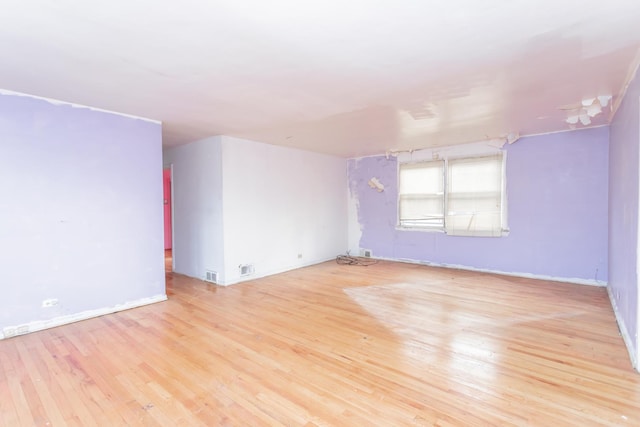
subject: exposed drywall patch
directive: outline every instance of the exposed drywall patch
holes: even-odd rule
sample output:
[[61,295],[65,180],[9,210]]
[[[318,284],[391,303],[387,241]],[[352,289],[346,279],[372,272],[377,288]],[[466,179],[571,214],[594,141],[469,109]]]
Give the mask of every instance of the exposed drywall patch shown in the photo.
[[510,132],[510,133],[496,137],[491,137],[487,136],[486,140],[481,142],[484,142],[487,146],[497,148],[503,148],[507,144],[512,144],[521,138],[519,132]]
[[[3,197],[12,203],[11,209],[0,209],[0,223],[9,225],[10,233],[1,232],[3,243],[11,249],[3,273],[0,327],[16,327],[14,332],[31,331],[40,326],[29,324],[35,320],[44,321],[135,300],[165,292],[165,274],[162,262],[163,240],[161,235],[163,216],[158,201],[162,199],[161,164],[161,128],[159,124],[83,108],[75,108],[28,96],[21,96],[5,92],[0,95],[0,125],[3,165],[2,182],[12,184],[3,186]],[[117,272],[107,268],[114,262],[118,264]],[[37,275],[30,271],[37,264]]]
[[349,189],[348,206],[348,252],[353,254],[358,253],[363,229],[361,222],[358,220],[359,210],[359,201],[356,193]]
[[520,134],[517,132],[512,132],[506,135],[506,141],[508,144],[512,144],[514,143],[520,139]]
[[358,180],[350,178],[356,176],[354,171],[357,170],[361,162],[361,159],[350,159],[347,161],[348,179],[348,253],[359,253],[361,240],[363,232],[363,220],[358,193]]
[[116,115],[134,119],[146,121],[158,124],[162,124],[162,121],[117,112],[83,105],[39,96],[6,90],[0,88],[0,95],[26,97],[44,101],[56,106],[68,106],[74,108],[87,109],[93,111]]
[[584,126],[590,125],[592,121],[591,119],[601,114],[602,114],[604,108],[608,106],[612,98],[612,95],[603,95],[593,98],[585,98],[579,104],[561,107],[559,108],[568,112],[568,116],[565,120],[570,126],[573,130],[577,124],[580,123]]
[[384,190],[384,186],[376,177],[372,177],[368,182],[368,185],[373,189],[374,189],[379,192],[383,192]]
[[[607,281],[606,243],[606,206],[601,203],[606,197],[606,158],[608,130],[604,128],[562,133],[536,138],[526,137],[511,145],[505,145],[503,150],[483,143],[422,150],[391,156],[368,157],[349,162],[349,176],[351,191],[357,191],[359,207],[359,223],[363,226],[360,247],[370,249],[380,258],[420,260],[461,265],[498,271],[535,274],[539,278],[573,281],[582,280],[599,285]],[[397,163],[405,161],[410,162],[431,161],[435,155],[444,158],[488,155],[503,151],[509,155],[506,167],[510,234],[500,239],[451,237],[440,233],[397,229]],[[373,191],[367,183],[374,176],[386,185],[382,194]],[[594,208],[594,215],[578,216],[584,205]],[[550,201],[558,208],[553,211],[546,209]],[[579,257],[568,256],[579,252]],[[594,188],[587,192],[582,188]],[[586,236],[581,230],[589,230]]]
[[9,338],[13,336],[21,335],[68,324],[126,310],[160,302],[168,300],[166,294],[162,294],[151,297],[143,298],[138,300],[126,302],[122,304],[118,304],[112,307],[107,307],[93,310],[89,310],[69,315],[60,316],[47,320],[34,321],[26,324],[5,327],[0,334],[0,339]]

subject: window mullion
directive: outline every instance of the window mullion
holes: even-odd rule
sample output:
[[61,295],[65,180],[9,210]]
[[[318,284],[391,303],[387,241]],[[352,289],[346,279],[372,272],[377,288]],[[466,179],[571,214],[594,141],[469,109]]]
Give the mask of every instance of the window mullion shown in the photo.
[[447,226],[448,200],[449,196],[448,195],[448,160],[446,157],[444,160],[443,172],[442,170],[443,176],[443,199],[444,197],[443,204],[443,230],[446,234]]

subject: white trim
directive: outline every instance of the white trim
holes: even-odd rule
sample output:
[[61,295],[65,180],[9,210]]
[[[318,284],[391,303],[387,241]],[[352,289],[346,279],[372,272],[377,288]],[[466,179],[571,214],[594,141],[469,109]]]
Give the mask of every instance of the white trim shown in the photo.
[[558,277],[520,272],[508,272],[497,270],[487,269],[455,264],[441,263],[408,259],[399,259],[380,257],[375,257],[374,259],[396,262],[400,262],[414,264],[436,267],[455,269],[480,272],[508,276],[520,277],[534,279],[577,284],[600,287],[606,287],[608,282],[592,279],[574,278]]
[[45,101],[57,106],[63,105],[66,106],[70,106],[76,108],[88,109],[93,111],[106,113],[125,117],[140,120],[146,121],[158,124],[163,124],[160,120],[151,119],[143,117],[108,110],[65,101],[58,100],[40,96],[17,92],[0,88],[0,95],[4,95],[26,97]]
[[[628,332],[625,326],[625,342],[630,352],[634,368],[640,371],[640,367],[638,364],[637,356],[640,351],[640,341],[638,336],[638,332],[640,329],[640,291],[640,278],[637,273],[640,265],[640,227],[637,226],[640,219],[638,214],[635,219],[637,231],[636,242],[636,267],[635,265],[636,273],[636,283],[634,284],[636,288],[636,297],[637,299],[635,307],[636,323],[635,327],[636,332],[635,339],[636,346],[633,350],[633,356],[631,353],[631,346],[633,341],[630,336],[628,343],[626,340],[626,336],[628,336]],[[640,48],[637,53],[636,61],[637,61],[636,67],[634,75],[635,76],[639,69],[640,63]],[[638,212],[640,212],[640,194],[637,194],[638,198]],[[638,114],[638,121],[639,133],[640,131],[640,114]],[[640,96],[635,101],[640,106]],[[636,164],[640,164],[640,154]],[[635,143],[640,144],[640,140]],[[622,328],[620,328],[622,334]]]
[[[637,273],[640,265],[640,227],[637,226],[640,219],[637,214],[635,220],[637,229],[636,244],[636,263],[635,267],[636,273],[636,283],[632,284],[636,287],[636,297],[637,299],[635,307],[636,323],[635,347],[632,346],[633,342],[626,329],[626,325],[618,320],[619,327],[624,339],[635,369],[640,371],[640,365],[638,365],[638,354],[640,351],[640,341],[638,338],[638,332],[640,329],[640,291],[640,278]],[[637,62],[634,74],[635,77],[639,69],[640,63],[640,50],[639,48],[636,59]],[[637,194],[639,203],[638,212],[640,212],[640,194]],[[640,96],[634,101],[640,106]],[[637,126],[640,128],[640,115],[639,113]],[[614,304],[614,310],[616,313],[616,318],[618,321],[617,309]],[[636,144],[640,144],[640,141],[636,141]],[[640,162],[640,158],[638,158],[636,162]],[[613,303],[614,298],[611,298]],[[625,87],[626,92],[627,87]]]
[[410,227],[398,225],[396,225],[394,230],[405,232],[419,232],[436,233],[445,234],[445,232],[444,227]]
[[234,285],[234,284],[266,277],[310,266],[323,263],[328,261],[335,260],[335,257],[331,257],[314,261],[310,261],[302,264],[298,264],[291,266],[280,268],[257,274],[253,274],[250,276],[243,276],[233,279],[226,281],[221,285],[225,286]]
[[[452,264],[446,264],[408,259],[399,259],[379,257],[371,257],[371,259],[376,259],[384,261],[401,262],[411,264],[425,265],[429,267],[437,267],[448,268],[457,270],[476,271],[482,273],[498,274],[504,276],[524,277],[528,279],[545,280],[555,282],[572,283],[578,285],[595,286],[603,288],[607,286],[607,282],[600,280],[563,277],[556,277],[539,274],[511,272],[472,267],[464,265]],[[273,270],[259,275],[235,279],[217,285],[226,286],[233,285],[237,283],[243,282],[282,273],[300,268],[307,267],[325,262],[335,260],[331,257],[323,260],[310,262],[300,265]],[[196,279],[202,280],[200,277]]]
[[[447,159],[445,158],[401,161],[398,157],[396,164],[396,186],[397,190],[396,205],[396,217],[395,226],[396,230],[410,231],[414,230],[432,232],[445,232],[446,202],[446,194],[447,184],[446,180],[447,166]],[[442,171],[442,226],[434,226],[412,227],[403,225],[401,218],[401,199],[402,195],[401,190],[401,170],[403,165],[408,165],[410,166],[422,164],[426,164],[429,163],[439,163]]]
[[632,365],[635,370],[640,372],[640,367],[638,364],[638,358],[630,335],[629,334],[622,317],[617,306],[616,300],[613,295],[610,287],[607,287],[607,291],[611,305],[613,309],[618,327],[628,352]]
[[[458,151],[451,153],[444,151],[442,156],[437,153],[427,153],[432,158],[402,159],[399,155],[396,167],[396,185],[397,189],[396,208],[396,222],[395,229],[401,231],[439,232],[454,237],[460,236],[477,237],[505,237],[509,235],[507,200],[507,151],[494,147],[489,147],[482,145],[474,144],[474,153],[463,153]],[[493,229],[490,235],[478,234],[473,234],[448,233],[447,228],[448,207],[450,196],[450,162],[491,158],[492,157],[500,157],[501,169],[501,228],[499,236],[493,236]],[[401,170],[403,165],[412,166],[432,163],[441,163],[442,170],[443,198],[442,226],[411,226],[402,224],[400,208],[402,194],[401,189]]]
[[[280,268],[257,274],[253,274],[249,276],[242,276],[226,281],[219,281],[214,285],[223,286],[228,286],[237,284],[243,282],[254,280],[302,268],[334,260],[336,258],[332,256],[332,257],[304,263],[286,267]],[[204,281],[204,277],[199,277],[191,276],[181,273],[174,273],[205,282],[207,285],[212,283]]]
[[[166,294],[161,294],[155,296],[144,298],[138,300],[126,302],[112,307],[108,307],[80,312],[75,314],[61,316],[46,320],[33,321],[26,324],[5,327],[0,333],[0,340],[14,336],[21,335],[64,325],[121,311],[168,300]],[[14,333],[6,333],[12,329]],[[21,329],[21,332],[15,333]]]
[[[392,155],[390,154],[387,158],[386,153],[380,153],[376,154],[372,154],[355,157],[348,157],[345,159],[350,160],[358,161],[362,159],[378,157],[386,157],[386,161],[391,159],[389,157],[391,157],[397,158],[397,155]],[[415,151],[421,150],[424,148],[419,148],[421,149],[416,149]]]
[[475,141],[461,144],[431,147],[397,153],[397,163],[419,163],[424,162],[464,158],[469,158],[484,157],[503,152],[503,148],[492,145],[487,141]]
[[609,123],[595,126],[586,126],[574,129],[565,129],[554,131],[545,132],[525,135],[521,135],[520,139],[530,137],[542,136],[568,132],[582,131],[587,130],[600,128],[609,126]]
[[175,253],[174,249],[175,245],[175,236],[174,232],[175,228],[174,219],[174,166],[172,162],[170,165],[170,199],[171,221],[171,249],[172,259],[171,272],[175,272]]

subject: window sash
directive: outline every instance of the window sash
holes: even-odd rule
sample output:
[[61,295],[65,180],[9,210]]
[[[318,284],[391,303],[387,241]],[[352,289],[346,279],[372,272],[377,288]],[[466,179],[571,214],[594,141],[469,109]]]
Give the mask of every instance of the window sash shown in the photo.
[[503,152],[500,152],[489,156],[399,164],[399,183],[398,210],[399,226],[405,228],[442,230],[453,236],[501,236],[506,219]]
[[399,223],[401,227],[413,228],[442,229],[444,225],[444,161],[399,164],[399,201],[398,205],[399,215]]
[[449,160],[447,167],[447,181],[445,227],[447,234],[457,236],[501,236],[503,227],[503,161],[502,152],[491,156]]

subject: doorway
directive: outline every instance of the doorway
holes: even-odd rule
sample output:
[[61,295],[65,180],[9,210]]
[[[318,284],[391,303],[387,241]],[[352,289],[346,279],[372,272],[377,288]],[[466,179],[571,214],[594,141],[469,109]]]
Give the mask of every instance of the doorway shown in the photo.
[[165,271],[169,272],[173,271],[173,258],[172,249],[173,245],[172,230],[172,178],[171,167],[163,168],[163,192],[164,214],[164,238],[165,260]]

